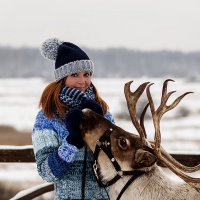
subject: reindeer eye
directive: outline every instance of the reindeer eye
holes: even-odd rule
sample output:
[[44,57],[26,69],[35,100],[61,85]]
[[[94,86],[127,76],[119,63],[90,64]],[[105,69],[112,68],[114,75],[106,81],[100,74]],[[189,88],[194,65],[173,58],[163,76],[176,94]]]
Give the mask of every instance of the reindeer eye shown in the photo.
[[123,137],[119,137],[118,140],[118,146],[123,150],[127,150],[128,146],[128,144],[126,138]]

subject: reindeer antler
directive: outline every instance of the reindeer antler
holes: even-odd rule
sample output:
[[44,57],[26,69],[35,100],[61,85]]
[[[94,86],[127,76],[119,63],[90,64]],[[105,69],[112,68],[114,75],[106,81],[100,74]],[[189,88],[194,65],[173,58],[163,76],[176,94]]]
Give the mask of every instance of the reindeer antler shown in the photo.
[[152,84],[148,85],[147,90],[146,88],[147,95],[149,102],[153,120],[153,122],[155,130],[155,138],[154,152],[159,160],[162,162],[172,171],[186,182],[196,189],[198,192],[200,188],[196,188],[193,184],[190,183],[198,183],[200,182],[200,178],[194,178],[185,174],[185,173],[182,172],[192,172],[196,171],[200,169],[200,165],[199,165],[192,167],[188,167],[183,165],[177,161],[165,151],[165,150],[161,148],[161,140],[160,125],[160,121],[163,114],[170,110],[171,110],[176,107],[181,100],[188,94],[193,93],[191,92],[187,92],[175,99],[172,104],[168,106],[166,105],[167,101],[169,98],[175,91],[174,91],[167,93],[167,85],[169,81],[174,81],[170,79],[168,79],[164,82],[163,87],[161,101],[161,102],[159,106],[155,111],[154,103],[150,92],[150,87]]
[[[169,98],[175,91],[174,91],[167,93],[167,85],[169,81],[173,81],[172,79],[168,79],[164,81],[163,87],[161,101],[161,103],[159,107],[155,111],[154,103],[152,97],[150,93],[150,86],[153,84],[148,85],[147,90],[146,88],[147,95],[149,102],[152,115],[153,119],[153,121],[155,129],[155,149],[156,151],[160,150],[161,136],[160,131],[160,121],[163,114],[170,110],[171,110],[176,107],[183,97],[192,92],[187,92],[175,99],[173,103],[172,104],[168,106],[166,105],[167,101]],[[156,153],[160,153],[160,151],[159,152]]]
[[[142,143],[143,147],[146,143],[146,132],[144,128],[143,121],[142,119],[140,123],[139,123],[137,119],[136,112],[136,105],[138,101],[138,100],[144,91],[146,87],[149,83],[150,82],[146,82],[142,84],[137,88],[135,92],[131,92],[130,87],[130,86],[133,81],[129,81],[131,82],[126,83],[124,87],[124,93],[126,98],[128,110],[129,110],[130,116],[132,121],[140,136]],[[144,109],[143,116],[145,115],[146,109]]]
[[[145,147],[146,145],[146,139],[147,137],[144,125],[144,117],[147,109],[150,104],[151,115],[152,113],[153,122],[155,130],[154,144],[151,143],[154,153],[160,161],[166,165],[169,169],[182,179],[193,187],[198,191],[200,190],[199,188],[195,187],[194,183],[200,183],[200,178],[194,178],[184,173],[185,172],[191,173],[196,171],[200,169],[200,164],[193,167],[190,167],[183,165],[177,161],[161,147],[160,121],[163,115],[177,106],[180,101],[188,94],[193,92],[187,92],[176,98],[170,105],[166,105],[169,98],[176,91],[167,92],[167,86],[169,81],[173,81],[172,79],[168,79],[164,81],[162,91],[161,102],[157,109],[155,109],[154,103],[150,92],[150,88],[153,83],[146,82],[142,84],[137,88],[135,92],[131,92],[130,89],[131,81],[125,84],[124,88],[125,98],[126,96],[127,105],[130,115],[132,121],[140,136],[142,142],[142,146]],[[144,108],[141,115],[139,123],[136,114],[136,107],[138,100],[143,93],[146,87],[147,98],[149,102]]]

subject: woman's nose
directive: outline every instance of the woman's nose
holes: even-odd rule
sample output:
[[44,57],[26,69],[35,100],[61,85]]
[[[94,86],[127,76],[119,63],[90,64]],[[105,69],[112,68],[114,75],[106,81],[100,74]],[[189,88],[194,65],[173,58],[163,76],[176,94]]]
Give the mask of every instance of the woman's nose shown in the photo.
[[78,80],[78,83],[82,84],[85,83],[85,79],[84,76],[80,76]]

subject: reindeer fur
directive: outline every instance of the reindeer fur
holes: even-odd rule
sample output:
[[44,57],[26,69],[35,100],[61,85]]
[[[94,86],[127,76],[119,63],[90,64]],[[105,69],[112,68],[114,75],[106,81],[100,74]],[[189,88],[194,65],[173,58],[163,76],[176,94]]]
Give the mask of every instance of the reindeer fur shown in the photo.
[[[83,109],[83,115],[80,126],[83,135],[83,139],[92,151],[94,152],[95,146],[98,139],[108,128],[112,127],[114,131],[111,136],[112,152],[114,156],[123,170],[133,170],[135,169],[145,171],[145,174],[137,178],[128,188],[122,196],[120,200],[129,200],[133,199],[140,200],[200,200],[200,193],[193,188],[189,185],[185,183],[179,183],[172,181],[154,161],[154,158],[151,152],[144,151],[144,152],[140,151],[140,140],[138,136],[134,134],[129,133],[118,127],[113,124],[99,115],[88,109]],[[107,156],[101,150],[99,157],[98,162],[100,166],[101,175],[103,180],[108,180],[115,176],[116,172]],[[132,176],[124,176],[114,184],[110,186],[110,190],[109,195],[111,200],[115,200],[123,187],[130,178]],[[127,150],[125,149],[121,150],[117,142],[119,137],[119,136],[123,136],[127,142]],[[147,162],[144,166],[142,161],[142,156],[144,156],[144,161]],[[140,156],[136,155],[139,150]],[[149,159],[145,160],[147,156]],[[140,166],[140,162],[142,163]]]

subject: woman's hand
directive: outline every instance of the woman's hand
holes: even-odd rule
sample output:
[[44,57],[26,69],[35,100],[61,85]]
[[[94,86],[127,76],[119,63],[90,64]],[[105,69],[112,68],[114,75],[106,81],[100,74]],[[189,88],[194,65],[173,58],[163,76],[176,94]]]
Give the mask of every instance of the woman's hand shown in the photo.
[[84,142],[82,138],[81,131],[79,127],[80,122],[82,115],[82,111],[80,109],[74,108],[70,110],[69,111],[66,116],[65,121],[65,123],[69,132],[69,134],[67,138],[65,139],[67,140],[69,144],[71,144],[75,146],[79,149],[83,147],[84,146]]
[[95,101],[90,99],[86,99],[82,101],[81,105],[81,109],[88,108],[97,113],[101,115],[103,115],[103,111],[101,105]]

